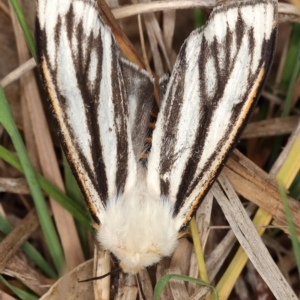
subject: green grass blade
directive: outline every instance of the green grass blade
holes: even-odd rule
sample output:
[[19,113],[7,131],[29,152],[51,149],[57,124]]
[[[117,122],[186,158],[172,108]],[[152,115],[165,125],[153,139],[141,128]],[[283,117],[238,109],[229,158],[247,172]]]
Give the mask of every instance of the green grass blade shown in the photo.
[[289,189],[290,193],[290,196],[298,200],[300,200],[300,172],[298,172],[292,184]]
[[200,285],[209,287],[212,289],[212,293],[215,299],[217,300],[219,299],[216,291],[214,287],[211,285],[203,281],[190,277],[182,275],[176,274],[168,274],[166,275],[161,277],[157,283],[154,290],[154,300],[159,300],[159,298],[163,290],[169,281],[173,279],[178,280],[195,283]]
[[290,80],[292,76],[293,70],[295,65],[295,61],[297,56],[299,42],[300,32],[300,24],[294,23],[290,39],[289,45],[283,70],[280,84],[281,90],[282,88],[285,92],[287,90],[290,84]]
[[[57,275],[53,269],[47,262],[43,257],[29,242],[25,242],[21,247],[26,256],[29,257],[41,271],[49,277],[54,278],[58,277],[57,276]],[[11,224],[4,218],[0,215],[0,231],[7,235],[11,232],[13,228]]]
[[[74,218],[80,222],[82,227],[89,228],[90,226],[91,220],[88,214],[84,211],[83,211],[82,207],[78,205],[68,197],[60,190],[47,180],[41,175],[37,173],[35,173],[39,184],[42,189],[50,196],[54,199],[74,216]],[[0,145],[0,158],[1,158],[16,169],[21,172],[23,172],[19,159],[9,151]]]
[[195,10],[194,8],[194,12],[195,26],[196,28],[200,28],[205,24],[206,20],[205,14],[204,14],[203,10],[202,10],[198,8],[196,8]]
[[2,87],[0,85],[0,122],[9,134],[13,143],[29,186],[30,192],[31,192],[36,209],[41,228],[45,238],[51,256],[57,270],[60,273],[64,265],[64,258],[62,249],[54,225],[50,216],[49,210],[39,185],[34,171],[32,167],[20,134],[13,119],[13,117]]
[[[81,205],[83,201],[83,196],[78,185],[65,156],[63,152],[62,157],[63,155],[64,177],[65,187],[67,196],[69,196],[76,204]],[[82,226],[80,222],[77,221],[79,220],[75,220],[75,223],[78,234],[82,249],[83,249],[84,255],[86,259],[90,258],[90,252],[87,232],[87,228]]]
[[299,277],[300,275],[300,246],[297,237],[297,233],[295,227],[290,209],[288,203],[286,195],[285,190],[281,183],[279,181],[279,188],[284,207],[288,225],[292,243],[294,255],[295,255],[298,271]]
[[0,275],[0,282],[2,283],[16,294],[20,299],[25,300],[37,300],[40,298],[30,293],[24,291],[18,288],[6,281],[2,275]]
[[194,245],[194,249],[198,265],[199,273],[200,278],[205,282],[208,282],[208,277],[205,263],[203,250],[202,247],[201,241],[199,236],[198,227],[197,225],[195,216],[194,215],[190,223],[190,227],[192,238]]
[[[288,116],[290,113],[292,102],[292,97],[295,84],[298,75],[300,70],[300,24],[295,23],[293,26],[293,30],[290,41],[289,48],[287,53],[282,75],[280,86],[285,94],[286,91],[286,98],[284,102],[284,106],[282,111],[281,116]],[[268,164],[268,170],[273,165],[279,154],[281,152],[282,146],[285,140],[284,136],[279,136],[274,139],[271,156],[270,156]]]
[[283,111],[281,115],[282,116],[288,116],[290,113],[292,102],[293,92],[295,84],[296,81],[299,74],[300,68],[300,39],[298,42],[297,53],[296,53],[294,62],[290,79],[288,86],[287,94],[285,103]]
[[34,39],[32,34],[30,30],[27,22],[23,13],[19,3],[17,0],[10,0],[10,2],[12,6],[17,17],[19,23],[21,27],[24,34],[24,36],[30,51],[35,61],[37,61],[37,57],[36,52]]

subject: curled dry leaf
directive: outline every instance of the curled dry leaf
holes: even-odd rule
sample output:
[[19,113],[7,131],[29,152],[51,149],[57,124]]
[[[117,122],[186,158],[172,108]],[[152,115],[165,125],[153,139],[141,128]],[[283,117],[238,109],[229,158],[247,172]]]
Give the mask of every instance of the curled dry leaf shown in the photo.
[[80,265],[67,274],[57,281],[41,299],[42,300],[57,300],[66,299],[66,295],[68,295],[68,299],[76,299],[95,300],[93,289],[93,282],[77,282],[90,277],[93,272],[93,260],[89,260]]

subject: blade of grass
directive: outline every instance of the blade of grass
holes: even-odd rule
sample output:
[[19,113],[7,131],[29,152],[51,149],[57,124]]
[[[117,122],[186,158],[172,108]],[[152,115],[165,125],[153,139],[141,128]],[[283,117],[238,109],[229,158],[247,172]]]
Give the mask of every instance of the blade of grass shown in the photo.
[[295,61],[297,56],[299,39],[300,33],[300,24],[295,23],[291,26],[293,27],[290,39],[289,47],[287,52],[286,59],[283,70],[280,84],[281,90],[282,88],[285,92],[289,87],[290,83],[290,80],[294,71]]
[[[290,113],[292,101],[293,92],[295,84],[296,81],[299,74],[300,66],[300,40],[298,40],[298,44],[297,51],[295,57],[291,75],[290,80],[288,86],[287,94],[285,103],[284,104],[284,108],[282,113],[281,116],[288,116]],[[299,35],[300,33],[300,24],[297,24],[299,28]]]
[[205,23],[206,22],[206,18],[204,13],[202,9],[197,8],[195,9],[194,10],[194,15],[195,23],[195,27],[198,28],[202,27]]
[[[190,226],[191,234],[194,246],[195,256],[196,254],[197,263],[199,271],[199,275],[200,279],[207,283],[209,282],[204,256],[204,253],[201,241],[198,230],[198,228],[195,216],[193,216],[189,226]],[[205,297],[206,300],[210,300],[213,298],[211,294],[210,294]]]
[[181,280],[187,282],[195,283],[200,285],[210,287],[212,290],[212,295],[213,295],[215,299],[219,299],[216,291],[214,287],[211,285],[203,281],[197,279],[182,275],[176,274],[168,274],[166,275],[161,277],[157,283],[154,290],[154,300],[159,300],[159,298],[163,290],[169,281],[173,279],[177,280]]
[[[79,187],[74,176],[73,175],[70,167],[63,152],[62,151],[63,160],[64,174],[64,178],[66,193],[73,201],[75,203],[79,206],[82,204],[83,197]],[[76,227],[84,254],[85,258],[88,259],[90,255],[87,231],[87,228],[84,226],[82,226],[80,221],[76,220],[75,223]]]
[[[58,277],[57,276],[57,275],[53,269],[47,262],[43,257],[29,242],[25,242],[22,247],[21,247],[23,251],[35,264],[41,270],[49,277],[54,278]],[[13,227],[9,222],[0,215],[0,231],[7,235],[12,231]]]
[[37,61],[37,57],[35,48],[35,44],[33,36],[30,30],[26,20],[19,3],[17,0],[10,0],[10,2],[13,8],[18,20],[24,34],[27,44],[32,55],[35,60],[36,61]]
[[204,255],[200,238],[199,237],[198,229],[195,217],[193,217],[190,223],[190,225],[191,233],[194,245],[194,248],[197,260],[199,271],[199,273],[200,277],[203,281],[208,283],[208,278],[205,264]]
[[293,197],[295,199],[300,200],[300,173],[299,171],[293,182],[289,190],[290,190],[291,197]]
[[285,210],[287,220],[289,228],[291,238],[293,249],[293,251],[295,255],[298,271],[299,277],[300,275],[300,246],[297,237],[297,235],[292,216],[290,209],[288,204],[286,195],[285,190],[282,184],[278,180],[279,186],[279,188],[283,203]]
[[297,175],[300,169],[300,137],[298,137],[295,141],[292,148],[289,153],[281,167],[276,176],[276,178],[280,183],[284,185],[284,187],[288,189]]
[[19,159],[30,189],[34,202],[41,227],[51,256],[55,265],[55,266],[59,273],[62,269],[64,264],[64,259],[62,249],[53,223],[45,200],[32,167],[20,134],[15,123],[9,106],[2,87],[0,87],[0,122],[3,126],[10,136],[18,155]]
[[[78,205],[71,199],[68,197],[60,190],[47,180],[41,175],[37,173],[35,173],[39,184],[46,193],[53,198],[61,205],[73,215],[75,219],[79,221],[83,227],[87,228],[90,227],[91,220],[87,213],[83,212],[82,208]],[[0,158],[1,158],[19,171],[23,172],[19,159],[2,146],[0,144]]]
[[0,275],[0,282],[1,282],[7,287],[15,293],[20,299],[25,300],[35,300],[39,299],[38,297],[30,293],[26,292],[21,289],[18,288],[6,281],[2,275]]
[[[284,102],[284,106],[281,115],[283,117],[288,116],[290,113],[292,101],[293,92],[294,88],[300,69],[300,38],[299,40],[300,32],[300,24],[293,24],[293,32],[292,34],[288,52],[286,59],[284,70],[281,81],[280,85],[287,91],[286,98]],[[269,160],[269,166],[273,165],[281,150],[282,144],[284,140],[283,136],[279,136],[274,139],[272,153]]]

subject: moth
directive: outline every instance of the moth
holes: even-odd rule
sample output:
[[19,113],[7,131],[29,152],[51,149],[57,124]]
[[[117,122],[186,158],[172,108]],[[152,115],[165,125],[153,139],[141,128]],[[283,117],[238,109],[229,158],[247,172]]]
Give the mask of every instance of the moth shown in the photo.
[[146,163],[141,160],[153,99],[153,89],[154,81],[150,74],[123,58],[111,30],[100,17],[95,0],[38,0],[37,41],[39,65],[48,93],[59,136],[66,155],[84,195],[96,229],[96,238],[103,248],[111,252],[119,261],[124,272],[135,273],[141,269],[156,263],[163,257],[172,255],[178,241],[178,236],[185,229],[198,206],[217,176],[236,143],[261,91],[271,64],[276,40],[277,20],[277,0],[244,1],[233,4],[223,4],[213,10],[205,26],[192,32],[182,46],[170,77],[163,77],[160,84],[161,106],[152,138],[152,146]]

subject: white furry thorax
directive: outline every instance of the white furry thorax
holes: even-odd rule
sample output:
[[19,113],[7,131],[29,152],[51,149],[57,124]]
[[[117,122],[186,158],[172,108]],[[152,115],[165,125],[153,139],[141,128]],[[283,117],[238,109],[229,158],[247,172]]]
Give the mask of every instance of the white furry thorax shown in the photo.
[[113,253],[120,260],[120,265],[124,272],[131,273],[135,273],[144,268],[159,262],[162,257],[169,256],[173,253],[177,245],[177,232],[174,219],[172,216],[173,211],[170,203],[165,199],[161,199],[151,196],[148,192],[144,192],[141,188],[135,188],[125,195],[118,196],[114,199],[109,199],[105,212],[105,216],[101,221],[100,229],[97,233],[96,237],[103,248]]

